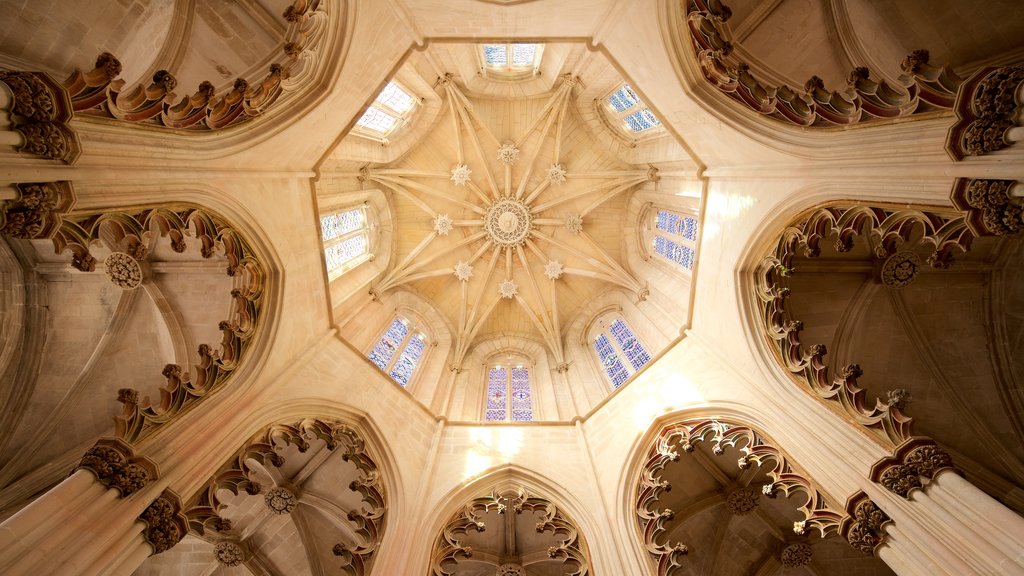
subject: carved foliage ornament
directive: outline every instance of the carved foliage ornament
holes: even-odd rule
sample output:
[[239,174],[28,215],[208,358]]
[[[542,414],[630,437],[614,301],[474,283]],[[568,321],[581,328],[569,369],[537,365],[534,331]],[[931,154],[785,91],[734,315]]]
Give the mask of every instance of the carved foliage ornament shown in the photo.
[[780,555],[780,561],[783,566],[787,568],[797,568],[809,564],[812,558],[812,549],[810,545],[806,543],[795,543],[784,548]]
[[734,515],[746,515],[754,511],[758,506],[760,497],[762,490],[752,486],[746,486],[729,492],[726,497],[725,504],[728,511]]
[[[666,576],[682,572],[688,548],[682,543],[671,544],[662,541],[669,531],[668,524],[675,518],[672,510],[657,507],[660,499],[672,486],[661,477],[667,465],[678,460],[683,453],[693,452],[696,443],[704,441],[712,442],[712,451],[717,455],[723,455],[725,446],[734,446],[743,454],[737,464],[742,470],[754,465],[771,467],[766,471],[772,482],[762,487],[762,495],[774,499],[780,491],[787,497],[796,493],[802,493],[807,499],[800,508],[806,518],[794,527],[795,532],[802,535],[808,528],[817,529],[823,538],[838,532],[843,515],[829,507],[822,495],[808,479],[794,470],[783,453],[769,444],[757,433],[749,427],[716,420],[695,419],[668,425],[661,431],[642,468],[638,482],[635,506],[638,524],[645,546],[657,565],[657,576]],[[749,513],[757,504],[757,491],[752,489],[733,492],[727,499],[727,505],[737,513]],[[728,503],[737,494],[734,504]]]
[[828,91],[819,77],[814,76],[806,82],[802,90],[783,85],[778,87],[763,84],[756,79],[748,64],[741,62],[734,56],[732,43],[726,40],[726,22],[732,14],[729,8],[717,0],[683,0],[686,12],[685,23],[696,58],[706,80],[721,91],[756,112],[787,123],[803,126],[852,125],[879,119],[888,119],[952,107],[961,79],[947,67],[938,68],[929,64],[929,53],[925,50],[918,50],[907,56],[901,66],[903,72],[897,86],[871,79],[868,68],[858,67],[850,72],[847,84],[841,91]]
[[61,86],[46,74],[41,72],[6,71],[0,70],[0,80],[10,88],[13,94],[13,99],[11,123],[14,129],[20,133],[24,140],[20,148],[22,152],[50,159],[60,160],[68,164],[74,163],[81,154],[80,144],[77,135],[68,125],[73,115],[69,96]]
[[214,553],[219,563],[231,567],[235,567],[241,565],[244,561],[245,554],[243,548],[237,543],[229,541],[224,541],[217,544],[214,549]]
[[280,485],[269,490],[265,495],[265,505],[276,515],[289,514],[293,511],[296,505],[297,501],[295,494],[290,490]]
[[[217,496],[218,490],[228,490],[236,495],[244,492],[250,495],[259,495],[263,488],[252,479],[254,474],[249,462],[254,461],[265,467],[282,467],[286,461],[277,451],[290,444],[303,453],[309,449],[311,440],[325,441],[327,451],[341,449],[342,459],[354,464],[360,476],[349,485],[349,489],[361,495],[363,506],[350,512],[347,519],[354,524],[354,531],[362,542],[355,546],[339,544],[334,547],[334,553],[342,558],[344,572],[350,576],[363,576],[369,572],[376,551],[382,539],[386,516],[386,503],[383,486],[377,466],[366,452],[365,442],[353,428],[344,424],[313,419],[306,419],[292,425],[274,425],[257,435],[211,478],[207,485],[190,504],[186,512],[189,529],[202,537],[209,531],[222,533],[231,529],[230,522],[219,515],[223,505]],[[270,490],[265,498],[274,511],[278,512],[277,497],[281,497],[281,513],[289,511],[295,505],[293,493],[279,494],[276,488]],[[276,502],[270,505],[271,495]]]
[[333,2],[313,0],[295,0],[283,16],[289,23],[285,36],[284,49],[276,62],[270,65],[268,74],[258,82],[252,83],[242,78],[236,79],[231,89],[218,98],[214,84],[207,81],[202,82],[195,93],[179,98],[173,91],[178,82],[168,70],[157,70],[150,83],[129,90],[119,76],[122,64],[110,53],[100,54],[93,69],[87,72],[76,69],[62,84],[70,95],[73,109],[79,113],[171,128],[203,131],[220,129],[264,114],[277,101],[285,99],[298,88],[306,84],[318,67],[319,54],[324,51],[331,38],[328,11]]
[[[494,492],[490,496],[474,499],[445,524],[434,546],[431,556],[431,576],[451,576],[459,560],[473,557],[473,549],[464,544],[462,539],[469,531],[482,532],[487,528],[483,516],[492,510],[501,514],[519,514],[525,511],[542,513],[542,520],[535,525],[537,533],[551,532],[557,541],[556,545],[549,547],[548,552],[549,557],[562,562],[562,573],[568,576],[586,576],[590,574],[586,545],[576,526],[556,506],[546,499],[528,494],[523,488],[510,491]],[[505,564],[499,570],[499,574],[514,574],[515,564]]]
[[1017,117],[1024,104],[1024,65],[997,68],[993,67],[982,68],[965,81],[958,94],[954,108],[958,121],[950,130],[947,137],[946,150],[956,160],[962,160],[967,156],[983,155],[1007,148],[1012,144],[1006,138],[1008,130],[1018,125]]
[[878,546],[884,541],[885,535],[884,529],[885,525],[892,521],[881,509],[862,492],[859,492],[850,498],[846,508],[848,515],[843,521],[840,531],[841,535],[848,540],[853,547],[867,554],[873,555]]
[[155,464],[147,458],[134,456],[134,451],[130,445],[118,439],[110,438],[102,438],[86,452],[76,469],[84,469],[93,473],[101,484],[108,488],[116,489],[121,497],[126,497],[136,492],[158,477]]
[[776,346],[784,365],[798,381],[823,400],[839,404],[854,419],[894,445],[898,445],[911,436],[911,419],[901,413],[898,403],[892,404],[876,399],[873,407],[868,407],[858,379],[863,373],[856,364],[847,365],[834,379],[829,377],[825,345],[817,344],[805,349],[800,340],[801,322],[790,318],[787,306],[789,295],[789,277],[795,273],[795,263],[798,253],[810,258],[820,256],[821,242],[835,238],[836,251],[847,252],[853,249],[855,238],[862,237],[869,241],[877,258],[888,258],[913,242],[914,248],[927,248],[932,252],[927,261],[933,268],[946,268],[952,263],[954,251],[965,253],[976,236],[969,227],[963,216],[953,212],[924,211],[866,206],[828,206],[814,210],[783,231],[774,252],[763,260],[756,270],[754,291],[761,304],[761,315],[766,337]]
[[951,198],[957,208],[966,212],[967,224],[976,235],[980,236],[1016,234],[1024,230],[1024,200],[1011,194],[1011,190],[1018,182],[1014,180],[957,178],[954,183]]
[[4,202],[0,208],[0,233],[9,237],[23,239],[32,239],[51,238],[61,227],[62,215],[67,213],[74,205],[76,198],[71,182],[65,181],[52,182],[22,183],[15,184],[18,194],[18,198]]
[[187,532],[188,526],[185,516],[181,512],[181,502],[177,495],[169,489],[165,489],[163,493],[140,514],[139,519],[147,525],[143,531],[143,537],[151,546],[153,550],[152,555],[159,554],[171,548],[179,542]]
[[870,474],[871,480],[881,484],[890,491],[907,499],[912,491],[924,487],[921,478],[931,480],[940,470],[955,469],[950,455],[928,437],[912,437],[895,449],[893,454],[882,459],[873,465]]
[[199,348],[200,361],[191,375],[175,364],[166,365],[162,373],[168,383],[161,389],[159,402],[154,405],[140,405],[137,391],[123,388],[117,400],[123,404],[122,412],[116,419],[117,436],[133,443],[146,436],[175,416],[188,410],[203,397],[223,386],[245,355],[258,327],[266,273],[264,266],[245,238],[218,215],[201,208],[177,206],[148,208],[133,213],[115,212],[79,214],[62,217],[59,229],[51,236],[57,253],[71,251],[73,268],[87,272],[95,270],[95,259],[90,253],[90,247],[98,243],[101,235],[136,260],[144,257],[153,234],[168,238],[172,249],[178,253],[186,251],[186,237],[191,236],[200,246],[201,256],[209,258],[220,252],[227,260],[226,274],[239,280],[239,286],[229,293],[235,309],[230,318],[219,323],[222,339],[218,348],[203,343]]

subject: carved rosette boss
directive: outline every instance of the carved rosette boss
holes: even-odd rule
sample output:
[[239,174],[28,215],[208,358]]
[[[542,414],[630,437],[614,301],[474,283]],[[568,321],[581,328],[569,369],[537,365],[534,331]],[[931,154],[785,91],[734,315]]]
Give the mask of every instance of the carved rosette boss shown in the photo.
[[290,514],[294,509],[297,502],[295,494],[290,490],[284,487],[279,486],[271,489],[265,494],[265,502],[267,507],[275,514]]

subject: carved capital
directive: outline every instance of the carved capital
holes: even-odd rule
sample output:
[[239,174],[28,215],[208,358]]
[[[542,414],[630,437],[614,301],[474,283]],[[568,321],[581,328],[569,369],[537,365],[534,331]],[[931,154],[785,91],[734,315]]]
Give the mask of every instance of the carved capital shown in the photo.
[[76,197],[70,182],[65,181],[51,182],[23,183],[15,184],[19,197],[5,202],[0,209],[0,234],[14,238],[25,239],[33,239],[52,238],[60,228],[63,214],[67,213],[75,203]]
[[106,487],[118,490],[120,497],[126,497],[136,492],[158,477],[156,464],[147,458],[134,456],[134,449],[127,443],[115,438],[103,438],[87,451],[75,470],[82,469],[88,470],[94,474],[99,482]]
[[0,82],[6,83],[13,93],[12,126],[25,138],[20,151],[50,159],[60,160],[71,165],[81,153],[77,134],[67,125],[73,115],[70,98],[63,87],[43,72],[0,71]]
[[1018,233],[1024,229],[1024,203],[1020,197],[1011,196],[1010,191],[1017,182],[1016,180],[956,178],[951,194],[951,200],[957,208],[965,212],[966,221],[972,232],[979,236],[998,236]]
[[931,480],[940,470],[955,469],[951,456],[931,439],[926,437],[912,437],[895,448],[893,454],[878,461],[871,468],[870,479],[881,484],[890,491],[907,499],[913,490],[925,488],[922,479]]
[[155,500],[140,514],[139,518],[146,526],[143,532],[143,537],[152,547],[153,551],[152,555],[159,554],[173,547],[183,538],[187,531],[187,521],[181,510],[181,502],[179,496],[169,489],[165,489],[163,493]]
[[846,509],[848,516],[843,519],[839,533],[856,549],[872,556],[876,548],[883,542],[885,537],[884,527],[893,520],[862,492],[858,492],[847,501]]
[[954,160],[961,160],[968,156],[983,155],[1007,148],[1012,144],[1006,140],[1006,132],[1017,125],[1017,116],[1023,101],[1018,95],[1024,87],[1024,65],[1003,67],[987,67],[978,71],[965,81],[958,92],[954,108],[958,121],[949,131],[945,147]]

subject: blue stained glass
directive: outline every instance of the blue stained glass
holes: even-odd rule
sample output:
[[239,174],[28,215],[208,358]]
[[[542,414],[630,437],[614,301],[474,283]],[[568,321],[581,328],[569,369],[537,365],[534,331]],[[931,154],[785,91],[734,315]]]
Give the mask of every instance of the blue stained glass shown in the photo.
[[415,334],[408,342],[399,358],[396,362],[390,374],[393,379],[404,387],[408,384],[411,377],[425,348],[425,340],[422,334]]
[[357,208],[350,210],[336,213],[321,217],[322,241],[328,241],[363,227],[364,223],[364,214],[362,208]]
[[656,253],[688,270],[692,270],[694,263],[695,252],[688,246],[679,244],[669,239],[660,236],[656,236],[653,241],[654,248]]
[[489,370],[485,420],[488,421],[502,421],[506,420],[506,409],[507,405],[506,386],[507,372],[504,367],[496,367]]
[[532,421],[532,404],[529,380],[529,372],[527,368],[514,368],[511,372],[511,397],[512,421]]
[[614,388],[617,388],[628,379],[628,373],[606,336],[602,334],[597,337],[594,343],[594,347],[602,364],[612,383]]
[[367,252],[368,244],[367,238],[365,234],[360,234],[329,246],[325,248],[325,258],[327,265],[329,271],[333,271],[356,258],[363,255]]
[[634,369],[638,370],[647,364],[651,359],[650,355],[636,337],[634,333],[622,319],[616,319],[611,326],[610,331],[631,363]]
[[529,66],[533,65],[537,49],[538,44],[512,44],[512,66]]
[[371,361],[382,370],[386,369],[391,359],[399,346],[405,338],[408,332],[408,325],[401,319],[395,319],[389,327],[376,345],[371,351],[368,356]]
[[687,217],[683,217],[682,233],[683,237],[694,242],[696,240],[697,232],[697,223],[695,219]]
[[695,219],[689,217],[681,216],[672,212],[662,210],[657,212],[656,223],[657,229],[685,238],[692,241],[696,241],[697,227],[697,223]]
[[628,116],[624,119],[628,128],[634,132],[640,132],[654,127],[660,124],[660,123],[650,110],[645,108]]
[[607,99],[612,108],[617,112],[623,112],[635,105],[639,103],[639,99],[629,86],[628,84],[624,84],[621,88],[611,95]]
[[508,60],[507,47],[503,44],[489,44],[484,46],[484,55],[486,63],[491,66],[500,67],[507,66]]

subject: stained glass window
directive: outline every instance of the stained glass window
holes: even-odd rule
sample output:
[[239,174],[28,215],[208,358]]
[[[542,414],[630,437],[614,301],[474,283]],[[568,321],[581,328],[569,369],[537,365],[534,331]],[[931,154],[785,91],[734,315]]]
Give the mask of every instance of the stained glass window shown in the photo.
[[328,269],[333,270],[340,268],[351,261],[367,252],[368,243],[366,235],[356,235],[341,242],[335,243],[325,248],[325,257]]
[[680,236],[691,241],[695,241],[697,232],[697,223],[695,219],[664,210],[658,210],[656,218],[656,228],[674,235]]
[[365,214],[362,208],[353,209],[324,216],[321,219],[322,240],[327,241],[334,239],[363,227],[365,220]]
[[483,63],[487,71],[509,74],[515,76],[533,69],[537,69],[542,50],[542,44],[534,44],[517,43],[513,44],[486,44],[482,46]]
[[503,367],[495,367],[490,369],[488,380],[485,421],[501,421],[506,420],[507,412],[507,370]]
[[692,270],[694,263],[694,258],[695,254],[693,249],[686,245],[680,244],[662,236],[655,236],[652,243],[656,253],[688,270]]
[[512,421],[532,421],[533,417],[531,393],[529,379],[529,372],[527,368],[518,367],[511,370],[511,401]]
[[628,84],[623,84],[618,90],[608,97],[608,102],[616,112],[623,112],[635,105],[640,101]]
[[405,338],[408,332],[408,326],[406,321],[400,318],[396,318],[385,332],[376,345],[369,354],[369,359],[382,370],[386,369],[392,357]]
[[618,355],[613,348],[606,335],[602,333],[594,340],[594,348],[598,355],[600,361],[613,385],[615,389],[625,382],[629,375]]
[[628,128],[634,132],[640,132],[654,127],[661,124],[649,109],[643,109],[625,117],[625,121]]
[[508,61],[507,52],[507,46],[503,44],[489,44],[484,46],[484,57],[487,64],[492,66],[501,67],[506,66]]
[[637,95],[628,84],[622,84],[619,88],[606,98],[608,105],[608,110],[612,116],[622,122],[622,126],[628,131],[634,133],[639,133],[659,126],[660,122],[650,109],[644,106]]
[[651,359],[649,354],[626,323],[621,319],[616,319],[612,324],[610,330],[626,356],[629,360],[635,370],[638,370],[647,364]]
[[698,227],[696,218],[666,210],[658,210],[654,219],[654,235],[651,241],[651,246],[656,254],[678,265],[685,270],[693,270],[695,258],[695,242],[697,238]]
[[410,338],[398,360],[395,364],[390,374],[392,378],[404,387],[408,384],[412,374],[416,367],[425,347],[425,341],[422,334],[416,334]]

